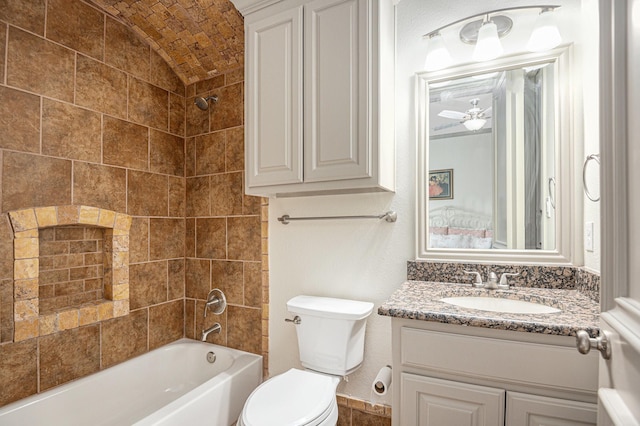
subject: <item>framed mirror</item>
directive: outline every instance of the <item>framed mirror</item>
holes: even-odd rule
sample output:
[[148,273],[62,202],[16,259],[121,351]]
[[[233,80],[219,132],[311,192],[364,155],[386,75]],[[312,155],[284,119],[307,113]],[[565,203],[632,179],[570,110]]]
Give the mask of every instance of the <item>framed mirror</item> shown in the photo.
[[565,47],[541,54],[527,54],[502,58],[489,64],[476,63],[430,73],[418,73],[416,77],[418,138],[418,259],[559,264],[571,264],[577,248],[576,216],[580,212],[574,197],[576,184],[574,175],[575,151],[573,142],[571,101],[570,48]]

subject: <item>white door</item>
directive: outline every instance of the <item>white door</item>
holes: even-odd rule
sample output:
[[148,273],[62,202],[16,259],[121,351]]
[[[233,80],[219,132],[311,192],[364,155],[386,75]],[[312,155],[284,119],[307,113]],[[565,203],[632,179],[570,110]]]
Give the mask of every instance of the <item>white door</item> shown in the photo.
[[640,0],[600,0],[601,56],[600,61],[601,140],[600,147],[602,155],[601,182],[602,247],[602,307],[601,328],[610,333],[612,348],[610,361],[601,358],[599,368],[598,425],[640,425],[640,121],[637,116],[640,109]]

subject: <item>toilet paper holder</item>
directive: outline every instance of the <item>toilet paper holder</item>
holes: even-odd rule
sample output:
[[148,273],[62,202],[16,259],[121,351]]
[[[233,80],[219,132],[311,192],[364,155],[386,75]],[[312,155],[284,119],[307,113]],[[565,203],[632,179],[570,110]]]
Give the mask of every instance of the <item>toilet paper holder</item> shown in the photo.
[[373,392],[380,396],[386,395],[387,392],[391,384],[392,378],[392,367],[389,365],[384,366],[386,367],[381,368],[373,382],[372,387]]

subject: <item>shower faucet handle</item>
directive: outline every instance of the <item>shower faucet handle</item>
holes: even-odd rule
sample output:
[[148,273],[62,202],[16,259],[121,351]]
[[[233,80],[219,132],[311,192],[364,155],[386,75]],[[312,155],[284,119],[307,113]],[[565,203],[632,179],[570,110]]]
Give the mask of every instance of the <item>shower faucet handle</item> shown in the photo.
[[221,290],[216,288],[210,291],[207,297],[204,308],[204,317],[208,316],[207,315],[207,311],[210,310],[215,314],[222,314],[227,306],[226,298],[224,294]]

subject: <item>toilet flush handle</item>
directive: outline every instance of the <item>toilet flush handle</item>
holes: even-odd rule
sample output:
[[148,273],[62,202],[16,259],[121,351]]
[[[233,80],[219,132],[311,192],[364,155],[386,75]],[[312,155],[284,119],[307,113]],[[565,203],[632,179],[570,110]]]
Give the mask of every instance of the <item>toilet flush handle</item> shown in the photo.
[[296,315],[293,319],[285,318],[285,322],[291,322],[297,325],[301,323],[301,319],[300,317]]

